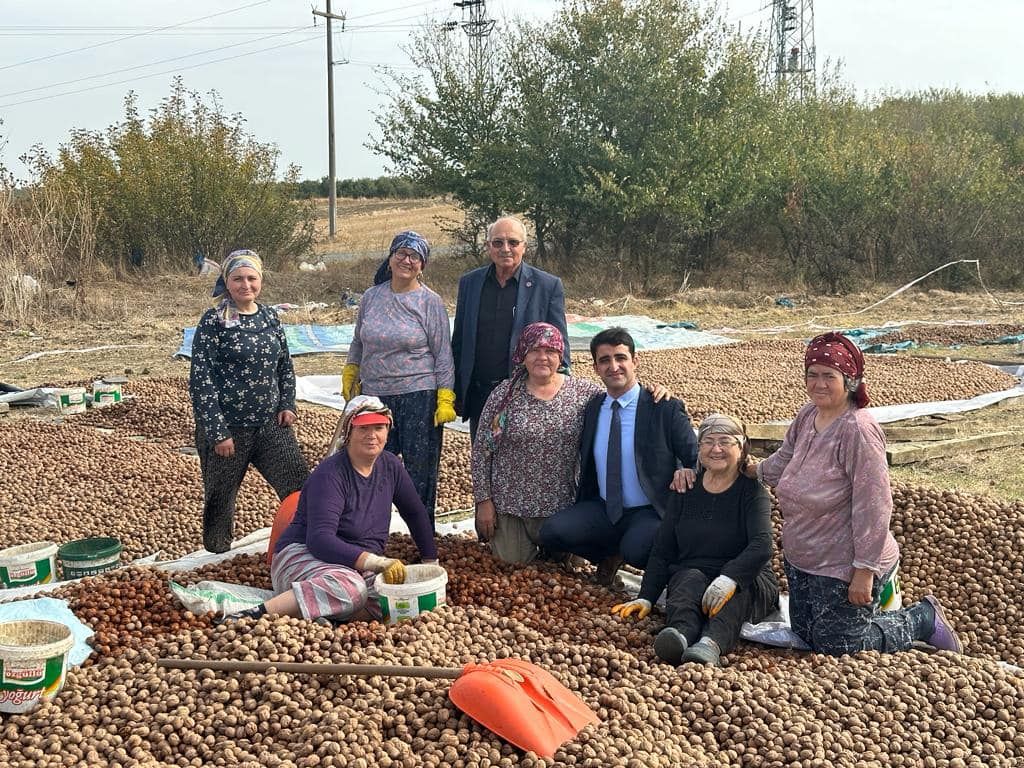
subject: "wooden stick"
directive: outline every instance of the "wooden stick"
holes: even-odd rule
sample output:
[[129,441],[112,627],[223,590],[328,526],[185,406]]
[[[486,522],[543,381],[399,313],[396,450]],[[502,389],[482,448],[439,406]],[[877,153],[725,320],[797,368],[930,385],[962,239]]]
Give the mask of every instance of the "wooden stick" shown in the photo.
[[261,662],[226,660],[181,659],[160,659],[156,662],[158,667],[174,669],[206,669],[231,672],[266,672],[273,669],[279,672],[286,672],[298,674],[403,677],[416,677],[438,679],[456,679],[462,675],[463,668],[339,663],[333,664],[287,662]]

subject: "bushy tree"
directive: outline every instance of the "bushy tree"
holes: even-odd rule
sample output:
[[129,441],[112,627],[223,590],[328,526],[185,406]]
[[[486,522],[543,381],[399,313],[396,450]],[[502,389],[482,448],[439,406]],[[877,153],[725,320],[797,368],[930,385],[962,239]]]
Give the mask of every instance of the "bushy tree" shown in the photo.
[[117,268],[187,269],[196,250],[215,260],[234,248],[247,247],[257,249],[270,265],[307,251],[313,239],[313,211],[310,206],[294,202],[292,186],[298,181],[298,169],[293,166],[284,170],[283,187],[278,178],[279,149],[246,134],[242,116],[225,114],[215,93],[207,100],[185,88],[183,81],[176,77],[170,95],[144,119],[140,114],[134,93],[125,98],[125,120],[102,131],[75,130],[54,159],[39,151],[30,157],[42,185],[60,187],[89,204],[98,222],[96,249],[99,259]]

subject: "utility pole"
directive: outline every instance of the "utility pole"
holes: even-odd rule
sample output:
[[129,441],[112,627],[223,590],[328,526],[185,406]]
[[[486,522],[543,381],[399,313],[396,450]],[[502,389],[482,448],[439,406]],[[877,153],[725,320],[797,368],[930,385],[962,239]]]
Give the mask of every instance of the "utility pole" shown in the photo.
[[490,71],[490,59],[486,42],[495,25],[495,19],[487,19],[486,0],[459,0],[453,5],[462,10],[463,19],[461,25],[470,41],[470,56],[473,79],[478,88],[482,88],[484,83],[489,79]]
[[328,134],[329,173],[329,196],[328,203],[329,237],[333,240],[336,234],[336,203],[337,189],[335,143],[334,96],[334,80],[333,71],[335,63],[333,57],[332,20],[342,21],[344,31],[345,14],[333,15],[331,8],[331,0],[325,0],[326,6],[325,11],[312,10],[314,17],[320,16],[326,19],[327,88]]
[[812,95],[816,85],[816,52],[815,45],[813,0],[772,0],[772,18],[770,30],[770,41],[766,74],[766,80],[780,88],[787,83],[791,84],[798,98],[802,100]]

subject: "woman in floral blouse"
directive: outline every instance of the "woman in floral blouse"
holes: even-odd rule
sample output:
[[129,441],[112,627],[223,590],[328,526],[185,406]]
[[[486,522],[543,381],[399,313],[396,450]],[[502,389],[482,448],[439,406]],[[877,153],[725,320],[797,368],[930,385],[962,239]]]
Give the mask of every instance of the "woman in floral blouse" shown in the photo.
[[212,552],[226,552],[232,543],[236,495],[250,463],[262,474],[281,499],[302,488],[310,470],[300,452],[292,426],[296,418],[294,370],[281,324],[274,310],[256,302],[262,287],[262,262],[255,252],[241,249],[228,255],[213,293],[216,305],[204,313],[194,335],[189,385],[195,422],[195,439],[204,484],[203,539],[205,548]]

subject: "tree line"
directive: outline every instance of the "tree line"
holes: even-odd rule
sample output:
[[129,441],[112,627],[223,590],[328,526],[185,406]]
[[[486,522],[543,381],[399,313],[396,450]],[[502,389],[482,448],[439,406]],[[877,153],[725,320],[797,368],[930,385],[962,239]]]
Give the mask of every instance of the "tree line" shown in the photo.
[[[810,287],[838,292],[870,280],[905,280],[956,259],[979,259],[988,284],[1019,287],[1024,283],[1024,260],[1018,259],[1023,233],[1018,214],[1024,201],[1024,97],[1018,94],[972,95],[953,90],[893,95],[860,102],[834,71],[824,75],[814,96],[800,100],[762,79],[763,41],[740,36],[714,13],[686,0],[567,0],[551,22],[515,21],[492,39],[490,67],[476,67],[468,49],[441,32],[425,28],[408,49],[419,69],[415,74],[393,73],[390,101],[377,115],[379,132],[372,144],[400,174],[455,198],[469,212],[468,240],[479,239],[479,225],[506,211],[523,212],[536,232],[538,261],[564,271],[599,261],[622,275],[637,275],[646,286],[664,277],[677,281],[691,274],[724,274],[744,280],[797,280]],[[974,267],[943,271],[941,279],[951,288],[973,279]]]
[[[400,200],[429,197],[436,192],[424,185],[407,178],[383,175],[378,177],[367,177],[336,180],[336,196],[348,198],[396,199]],[[303,180],[292,186],[290,190],[296,199],[325,198],[329,196],[330,182],[328,177],[322,177],[319,181],[308,179]]]

